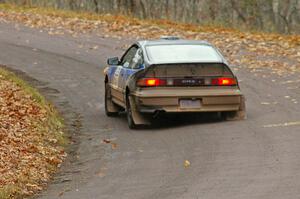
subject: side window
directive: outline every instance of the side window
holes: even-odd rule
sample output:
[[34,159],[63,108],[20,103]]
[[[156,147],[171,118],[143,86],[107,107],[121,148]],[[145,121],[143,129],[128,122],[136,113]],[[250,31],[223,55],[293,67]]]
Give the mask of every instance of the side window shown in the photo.
[[121,63],[122,66],[126,68],[129,68],[133,58],[134,58],[135,55],[138,49],[136,46],[132,46],[134,47],[131,47],[123,57]]
[[140,49],[138,49],[131,62],[129,66],[129,67],[133,69],[137,69],[141,66],[140,65],[144,63],[142,50]]

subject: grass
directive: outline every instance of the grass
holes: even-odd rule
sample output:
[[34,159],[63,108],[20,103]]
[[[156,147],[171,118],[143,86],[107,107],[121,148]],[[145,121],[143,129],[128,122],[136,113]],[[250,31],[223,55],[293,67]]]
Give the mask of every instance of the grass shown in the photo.
[[[35,103],[42,109],[46,111],[46,120],[42,121],[34,122],[34,126],[39,132],[41,137],[48,137],[47,134],[48,133],[52,135],[48,136],[57,140],[56,145],[64,147],[68,144],[68,140],[66,136],[62,132],[64,127],[64,123],[62,118],[56,110],[37,90],[33,88],[27,83],[21,79],[11,72],[4,69],[0,67],[0,76],[6,80],[11,81],[23,90],[26,95],[30,95]],[[28,177],[30,176],[18,175],[18,184],[10,185],[6,185],[0,188],[0,199],[19,198],[23,198],[23,194],[21,188],[22,187],[27,184],[31,184],[38,183],[40,179],[32,178]],[[51,173],[55,172],[57,168],[49,164],[47,166],[51,172]],[[47,143],[47,139],[44,139],[45,144],[46,148],[50,143]]]
[[[37,90],[11,72],[8,71],[2,68],[0,68],[0,75],[4,77],[4,78],[13,82],[17,85],[22,89],[28,94],[31,95],[35,102],[43,109],[47,111],[48,120],[47,121],[47,128],[54,130],[52,133],[55,133],[55,137],[58,141],[59,145],[64,146],[68,143],[67,142],[66,138],[62,132],[61,131],[64,127],[62,118],[54,107],[54,106],[49,103]],[[40,128],[44,128],[45,124],[37,124],[38,126],[36,127]]]
[[19,186],[13,185],[8,185],[2,188],[0,188],[0,199],[8,199],[12,198],[12,194],[13,195],[17,198],[21,198],[21,195],[19,193],[21,192],[19,188],[17,187]]

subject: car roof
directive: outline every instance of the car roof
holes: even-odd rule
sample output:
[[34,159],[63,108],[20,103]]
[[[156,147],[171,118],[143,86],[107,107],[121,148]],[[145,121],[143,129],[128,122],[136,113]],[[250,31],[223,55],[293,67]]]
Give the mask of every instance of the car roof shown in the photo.
[[205,45],[212,46],[209,42],[205,41],[197,40],[192,40],[174,39],[159,39],[157,40],[147,40],[139,41],[136,43],[143,47],[147,46],[156,45],[172,45],[176,44],[181,45]]

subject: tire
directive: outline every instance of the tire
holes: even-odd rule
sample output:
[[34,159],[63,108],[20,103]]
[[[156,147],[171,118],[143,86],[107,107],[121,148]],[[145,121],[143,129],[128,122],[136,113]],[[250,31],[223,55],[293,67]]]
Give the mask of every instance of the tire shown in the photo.
[[136,129],[137,127],[137,126],[134,121],[132,115],[132,109],[129,98],[127,95],[126,102],[126,109],[127,115],[128,127],[131,129]]
[[116,105],[112,102],[111,97],[109,85],[106,82],[105,85],[105,112],[108,117],[114,117],[118,116],[119,112],[120,111],[112,111],[108,109],[110,109],[109,106],[113,106],[114,109],[117,110]]
[[221,112],[220,117],[221,115],[221,120],[228,121],[232,120],[229,118],[232,118],[234,116],[235,112]]

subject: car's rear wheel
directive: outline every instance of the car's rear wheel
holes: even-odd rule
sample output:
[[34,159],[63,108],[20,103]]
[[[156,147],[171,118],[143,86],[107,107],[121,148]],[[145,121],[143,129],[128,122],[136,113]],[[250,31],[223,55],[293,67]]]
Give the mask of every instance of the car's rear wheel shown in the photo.
[[128,127],[131,129],[136,129],[137,127],[137,126],[134,121],[132,114],[132,107],[130,101],[129,96],[127,96],[126,101],[126,109],[127,115]]
[[105,84],[105,112],[108,117],[113,117],[118,116],[119,112],[119,108],[115,105],[111,99],[111,91],[109,86],[106,82]]
[[235,120],[233,118],[235,117],[236,113],[236,111],[230,111],[226,112],[221,112],[221,119],[226,121],[230,121]]

